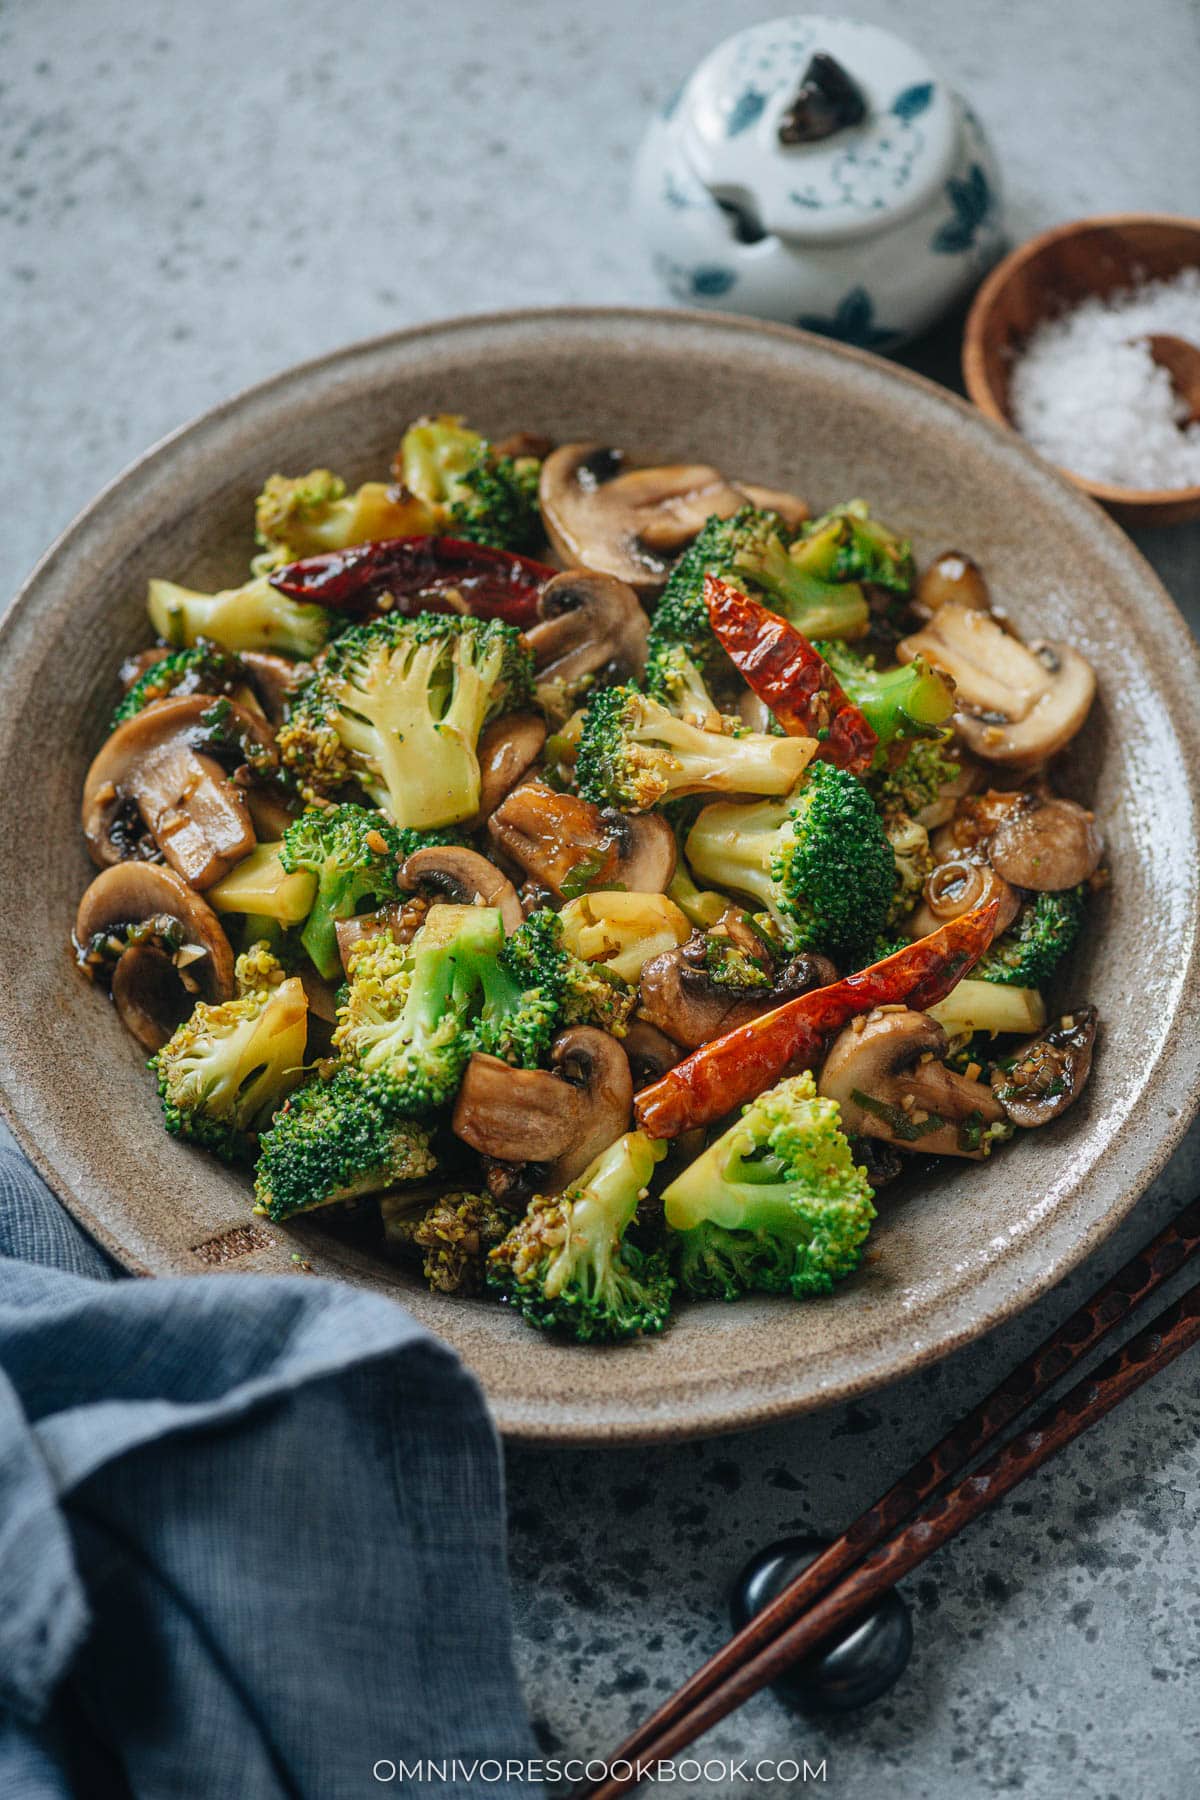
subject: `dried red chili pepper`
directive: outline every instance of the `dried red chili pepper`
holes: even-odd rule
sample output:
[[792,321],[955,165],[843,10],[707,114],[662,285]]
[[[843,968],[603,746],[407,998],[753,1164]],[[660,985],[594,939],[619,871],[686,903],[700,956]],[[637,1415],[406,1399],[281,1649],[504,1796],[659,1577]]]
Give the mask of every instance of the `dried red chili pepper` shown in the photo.
[[523,628],[535,622],[542,587],[557,571],[546,565],[512,553],[445,536],[421,535],[381,540],[294,561],[272,572],[269,584],[292,597],[365,619],[379,611],[379,599],[389,594],[395,610],[410,614],[419,610],[466,611],[476,617],[499,618]]
[[991,899],[879,962],[830,985],[801,996],[700,1048],[635,1098],[636,1123],[654,1137],[666,1138],[714,1122],[775,1084],[786,1073],[816,1064],[826,1039],[854,1017],[881,1005],[902,1004],[923,1011],[943,1000],[991,943],[1001,902]]
[[808,640],[787,621],[728,582],[710,574],[705,577],[704,595],[713,630],[753,692],[768,705],[787,733],[819,739],[818,757],[855,774],[863,774],[871,765],[879,738],[863,714],[847,697],[830,668]]

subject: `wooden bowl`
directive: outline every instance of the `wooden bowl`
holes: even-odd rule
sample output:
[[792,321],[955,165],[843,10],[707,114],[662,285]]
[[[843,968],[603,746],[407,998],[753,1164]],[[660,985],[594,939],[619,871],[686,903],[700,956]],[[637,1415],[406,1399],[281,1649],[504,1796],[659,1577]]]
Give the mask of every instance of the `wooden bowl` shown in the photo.
[[[1153,214],[1121,214],[1078,221],[1046,231],[1015,250],[996,267],[980,289],[968,314],[963,347],[963,375],[969,396],[988,417],[1010,426],[1009,382],[1012,365],[1024,341],[1041,321],[1091,296],[1104,296],[1145,279],[1167,279],[1186,267],[1200,266],[1200,220]],[[1177,489],[1146,490],[1093,481],[1064,469],[1070,479],[1103,504],[1122,523],[1134,525],[1175,525],[1200,517],[1200,485]]]
[[[1020,1310],[1098,1244],[1139,1197],[1185,1129],[1200,1093],[1200,868],[1200,655],[1178,612],[1127,537],[1082,494],[971,405],[879,359],[783,328],[701,313],[565,309],[445,322],[355,346],[290,371],[226,403],[155,448],[102,495],[47,554],[0,627],[0,1102],[26,1152],[86,1227],[133,1271],[221,1280],[249,1271],[294,1275],[297,1254],[314,1270],[394,1295],[453,1347],[483,1382],[502,1431],[522,1437],[615,1443],[744,1428],[871,1390],[939,1357]],[[66,945],[79,896],[94,873],[79,832],[79,788],[117,697],[120,659],[151,641],[144,605],[148,577],[165,574],[204,590],[239,581],[253,552],[252,504],[266,473],[330,465],[354,483],[387,467],[403,425],[421,412],[458,409],[494,437],[521,426],[562,440],[583,435],[675,460],[711,459],[745,478],[800,492],[817,508],[860,492],[912,536],[921,563],[953,544],[983,565],[996,601],[1026,635],[1068,639],[1097,669],[1098,700],[1060,775],[1066,793],[1096,806],[1114,879],[1051,999],[1097,1004],[1104,1032],[1089,1088],[1065,1117],[1006,1146],[985,1164],[944,1163],[882,1194],[868,1262],[827,1298],[689,1304],[660,1338],[595,1350],[553,1341],[485,1299],[445,1299],[337,1222],[312,1215],[278,1227],[252,1217],[249,1179],[163,1132],[152,1077],[104,994],[80,979]]]

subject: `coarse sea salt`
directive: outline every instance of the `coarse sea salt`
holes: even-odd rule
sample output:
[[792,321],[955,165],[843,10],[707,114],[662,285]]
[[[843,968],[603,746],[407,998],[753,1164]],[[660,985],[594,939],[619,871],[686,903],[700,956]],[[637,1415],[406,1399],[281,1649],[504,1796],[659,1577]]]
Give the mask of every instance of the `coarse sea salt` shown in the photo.
[[1087,479],[1138,489],[1171,489],[1200,485],[1200,424],[1186,424],[1186,409],[1175,393],[1166,370],[1154,363],[1144,337],[1159,333],[1173,334],[1200,346],[1200,268],[1186,268],[1170,280],[1150,282],[1105,298],[1090,298],[1058,318],[1042,323],[1031,335],[1011,374],[1010,399],[1014,423],[1035,449],[1050,460]]

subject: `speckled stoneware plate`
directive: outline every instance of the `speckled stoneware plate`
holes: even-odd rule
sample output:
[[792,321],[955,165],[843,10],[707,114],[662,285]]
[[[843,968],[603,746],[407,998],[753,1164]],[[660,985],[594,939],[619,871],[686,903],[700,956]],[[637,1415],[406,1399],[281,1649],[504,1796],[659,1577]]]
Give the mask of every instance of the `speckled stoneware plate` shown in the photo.
[[[1168,597],[1121,532],[1012,436],[936,388],[870,357],[780,328],[686,313],[580,310],[461,320],[358,345],[255,388],[165,441],[107,490],[48,554],[4,622],[0,663],[0,1072],[8,1115],[24,1148],[83,1224],[130,1268],[152,1274],[290,1270],[299,1250],[317,1271],[386,1289],[455,1346],[484,1382],[502,1430],[519,1437],[606,1442],[678,1437],[752,1425],[874,1388],[974,1337],[1027,1304],[1106,1235],[1161,1165],[1188,1120],[1197,1088],[1197,772],[1200,768],[1200,668],[1195,647]],[[329,464],[355,480],[384,468],[406,421],[438,408],[461,411],[493,435],[519,427],[718,463],[733,475],[800,491],[817,506],[860,493],[912,534],[921,557],[954,545],[983,563],[996,599],[1026,632],[1069,638],[1098,669],[1100,696],[1066,777],[1067,790],[1097,806],[1107,834],[1115,884],[1095,910],[1092,938],[1062,992],[1100,1005],[1104,1035],[1089,1091],[1061,1121],[1010,1146],[986,1166],[946,1164],[922,1189],[883,1199],[871,1263],[827,1301],[689,1305],[662,1338],[606,1351],[571,1349],[535,1334],[493,1304],[435,1300],[413,1279],[338,1243],[316,1222],[267,1231],[251,1221],[248,1182],[164,1135],[144,1062],[102,996],[77,978],[65,945],[78,898],[92,871],[77,829],[80,785],[114,699],[120,657],[148,641],[143,595],[151,574],[213,588],[238,580],[250,553],[250,504],[265,474]]]

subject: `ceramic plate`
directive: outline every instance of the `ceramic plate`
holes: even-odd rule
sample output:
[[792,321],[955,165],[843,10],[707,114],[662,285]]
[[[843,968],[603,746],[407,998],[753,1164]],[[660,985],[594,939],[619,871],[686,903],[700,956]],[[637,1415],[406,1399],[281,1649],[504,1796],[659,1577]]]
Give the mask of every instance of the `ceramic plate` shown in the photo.
[[[0,663],[0,946],[0,1073],[12,1128],[51,1185],[88,1229],[131,1269],[160,1276],[209,1270],[288,1271],[297,1251],[319,1272],[389,1290],[454,1346],[482,1380],[505,1433],[566,1441],[663,1439],[749,1426],[868,1390],[942,1355],[1022,1308],[1102,1239],[1133,1203],[1184,1129],[1196,1094],[1198,654],[1180,616],[1132,545],[1101,513],[1010,436],[937,388],[867,356],[780,328],[687,313],[579,310],[468,319],[372,341],[289,372],[233,400],[159,445],[106,491],[47,555],[4,622]],[[496,435],[515,428],[609,441],[668,457],[715,461],[731,474],[804,493],[816,508],[860,493],[912,534],[920,557],[956,546],[984,564],[996,601],[1026,633],[1069,638],[1098,669],[1100,697],[1065,775],[1066,790],[1098,807],[1115,880],[1095,910],[1089,944],[1062,984],[1062,999],[1096,1001],[1104,1031],[1088,1093],[1061,1121],[1006,1148],[986,1166],[947,1164],[925,1184],[882,1199],[869,1265],[827,1301],[687,1305],[662,1338],[604,1351],[574,1349],[535,1334],[493,1304],[434,1299],[412,1278],[335,1241],[318,1222],[267,1230],[250,1217],[248,1182],[164,1135],[144,1062],[101,995],[77,978],[65,945],[78,897],[92,873],[77,827],[81,778],[103,735],[121,657],[149,641],[143,595],[154,573],[210,589],[240,580],[251,550],[250,506],[265,474],[327,464],[354,480],[379,473],[411,417],[447,408]]]

